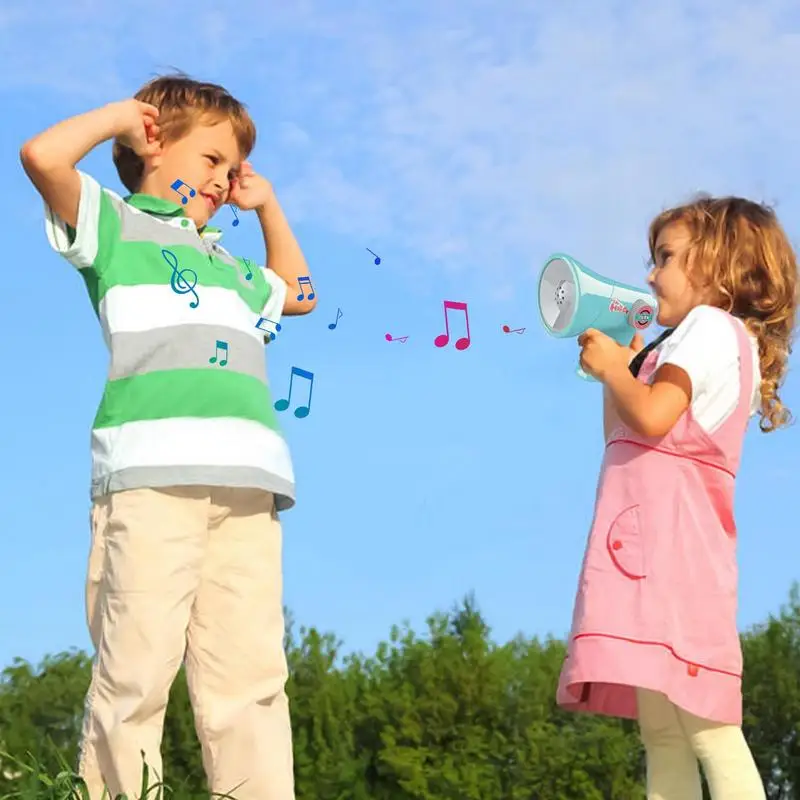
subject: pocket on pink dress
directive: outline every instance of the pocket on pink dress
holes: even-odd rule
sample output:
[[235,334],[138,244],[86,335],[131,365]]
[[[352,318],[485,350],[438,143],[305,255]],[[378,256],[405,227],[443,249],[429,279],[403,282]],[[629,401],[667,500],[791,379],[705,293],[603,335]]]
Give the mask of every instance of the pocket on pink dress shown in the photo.
[[607,537],[607,549],[614,564],[619,571],[629,579],[638,580],[647,576],[644,548],[642,540],[638,505],[632,505],[619,513],[610,526]]

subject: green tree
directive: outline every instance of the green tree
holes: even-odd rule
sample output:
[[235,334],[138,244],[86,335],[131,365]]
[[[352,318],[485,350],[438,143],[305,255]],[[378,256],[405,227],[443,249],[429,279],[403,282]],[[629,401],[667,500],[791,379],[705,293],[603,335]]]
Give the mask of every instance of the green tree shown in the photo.
[[[406,626],[396,627],[372,656],[341,656],[341,644],[333,635],[302,628],[296,638],[290,616],[286,640],[298,800],[623,800],[643,798],[644,761],[634,722],[562,712],[555,704],[555,689],[564,654],[563,641],[520,637],[498,645],[471,596],[448,612],[431,615],[423,636]],[[794,586],[787,607],[741,636],[745,658],[745,732],[767,784],[769,800],[799,800],[800,762],[800,596]],[[29,751],[54,775],[59,768],[55,747],[67,762],[74,764],[91,664],[87,654],[75,651],[45,658],[37,668],[18,659],[0,674],[0,748],[23,760]],[[172,689],[166,716],[163,744],[165,778],[173,788],[173,800],[193,800],[207,793],[184,674],[181,670]],[[9,794],[19,782],[10,763],[0,763],[0,798]]]
[[745,698],[744,731],[762,775],[766,780],[769,800],[797,800],[800,787],[800,589],[795,584],[791,590],[789,600],[776,617],[771,614],[766,622],[756,626],[742,636],[744,663],[743,689]]

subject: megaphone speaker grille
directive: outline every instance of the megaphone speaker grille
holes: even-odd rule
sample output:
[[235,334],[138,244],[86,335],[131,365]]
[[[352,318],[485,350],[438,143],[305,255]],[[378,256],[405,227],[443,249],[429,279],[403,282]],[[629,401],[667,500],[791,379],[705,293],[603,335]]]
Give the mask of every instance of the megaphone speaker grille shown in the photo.
[[539,305],[543,321],[547,328],[554,332],[562,330],[570,323],[575,311],[575,300],[576,290],[573,272],[569,264],[562,258],[555,257],[546,264],[541,277],[539,287]]

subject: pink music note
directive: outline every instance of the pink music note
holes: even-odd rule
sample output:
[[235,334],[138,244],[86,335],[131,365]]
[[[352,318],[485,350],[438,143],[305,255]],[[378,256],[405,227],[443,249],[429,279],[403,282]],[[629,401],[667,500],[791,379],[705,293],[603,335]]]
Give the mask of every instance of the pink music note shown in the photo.
[[509,329],[511,328],[507,325],[503,325],[502,328],[505,333],[517,333],[522,334],[526,329],[527,328],[513,329]]
[[189,196],[194,197],[197,191],[181,180],[177,180],[171,184],[171,189],[175,190],[182,198],[182,204],[186,205],[188,203],[188,199],[180,190],[181,187],[184,186],[189,189]]
[[466,333],[466,337],[461,338],[456,341],[455,346],[457,350],[464,350],[468,348],[471,342],[469,324],[467,303],[462,302],[448,301],[443,301],[444,307],[446,332],[436,337],[434,341],[435,346],[440,348],[446,346],[450,340],[448,312],[450,310],[462,311],[465,313]]
[[394,341],[398,341],[404,343],[408,340],[409,336],[394,338],[390,335],[392,334],[387,333],[386,335],[385,333],[385,339],[390,342]]

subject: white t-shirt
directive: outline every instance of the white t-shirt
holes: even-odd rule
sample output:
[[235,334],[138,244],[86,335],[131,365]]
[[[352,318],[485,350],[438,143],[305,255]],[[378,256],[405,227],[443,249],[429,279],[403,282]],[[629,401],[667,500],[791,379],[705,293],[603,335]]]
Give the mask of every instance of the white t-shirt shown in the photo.
[[[656,370],[664,363],[671,363],[684,369],[691,380],[692,388],[691,411],[697,422],[709,433],[717,429],[734,410],[739,401],[740,391],[738,339],[729,317],[711,306],[701,305],[692,309],[669,337],[656,348],[658,355]],[[753,359],[753,391],[750,414],[756,413],[760,406],[760,372],[757,340],[748,331]],[[735,319],[732,324],[743,325],[740,320]]]

